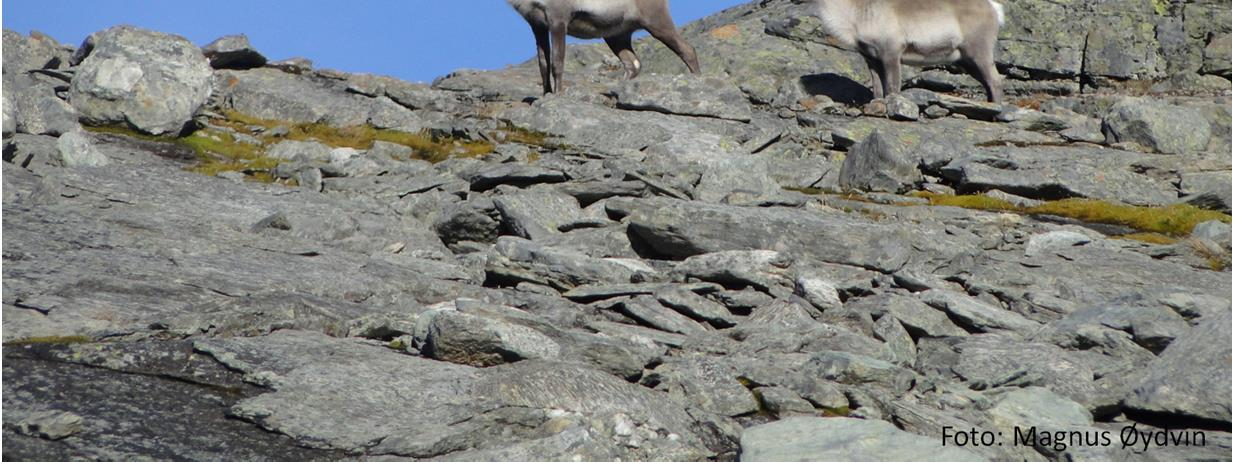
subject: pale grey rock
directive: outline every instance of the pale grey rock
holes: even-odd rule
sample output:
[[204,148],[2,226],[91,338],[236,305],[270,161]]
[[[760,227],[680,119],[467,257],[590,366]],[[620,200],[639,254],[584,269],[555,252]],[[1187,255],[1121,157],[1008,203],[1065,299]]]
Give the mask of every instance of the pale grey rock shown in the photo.
[[331,154],[332,148],[322,143],[311,141],[304,141],[286,140],[278,143],[270,147],[266,153],[267,157],[278,159],[294,160],[299,159],[311,162],[329,162],[331,159]]
[[843,189],[897,193],[909,190],[922,181],[921,175],[914,163],[909,160],[907,152],[895,139],[875,130],[866,138],[851,148],[845,158],[839,179],[839,186]]
[[1039,255],[1052,249],[1071,247],[1087,244],[1092,242],[1092,238],[1084,234],[1072,231],[1052,231],[1045,233],[1037,234],[1030,237],[1024,251],[1024,255],[1028,257],[1033,257]]
[[795,279],[794,294],[802,297],[816,308],[822,311],[842,306],[842,302],[836,289],[832,283],[824,279],[815,277],[804,276],[800,276]]
[[620,303],[619,308],[624,315],[644,325],[667,332],[688,335],[702,333],[708,330],[704,325],[674,310],[664,306],[651,296],[638,296]]
[[945,290],[931,290],[921,294],[921,300],[925,303],[950,315],[953,319],[971,329],[982,332],[988,332],[998,330],[1007,330],[1025,334],[1033,332],[1042,325],[1030,320],[1017,313],[995,306],[990,305],[981,301],[963,294]]
[[737,324],[739,319],[730,312],[724,305],[699,295],[692,291],[678,287],[672,287],[658,290],[654,294],[658,301],[663,305],[676,310],[682,314],[694,319],[707,322],[716,327],[727,327]]
[[901,94],[896,94],[886,98],[887,116],[893,120],[908,121],[914,121],[920,119],[920,109],[916,103]]
[[499,185],[511,185],[521,187],[544,183],[559,183],[568,180],[568,175],[560,171],[533,165],[517,164],[499,164],[490,167],[486,167],[469,178],[472,191],[487,191]]
[[208,44],[202,48],[203,53],[213,69],[248,69],[265,66],[267,59],[260,52],[253,48],[245,34],[238,34],[221,37]]
[[494,197],[492,201],[500,215],[503,227],[507,233],[535,241],[543,240],[561,233],[560,229],[562,225],[575,222],[582,218],[582,212],[576,199],[567,195],[546,191],[538,192],[526,191]]
[[593,258],[580,253],[542,246],[531,241],[503,235],[496,243],[496,255],[487,262],[488,275],[506,279],[538,283],[564,291],[584,284],[607,283],[630,283],[636,274],[646,274],[650,271],[629,266],[617,260]]
[[645,75],[640,78],[623,82],[614,90],[619,108],[633,110],[646,110],[679,115],[725,119],[748,122],[752,119],[752,111],[748,99],[732,82],[722,78],[711,76],[700,77],[685,74],[663,76],[659,75]]
[[83,131],[74,131],[61,135],[57,141],[57,158],[61,166],[70,168],[81,167],[102,167],[110,164],[110,160],[98,150],[94,141]]
[[210,67],[200,49],[184,38],[127,26],[118,26],[91,35],[88,54],[80,64],[72,81],[69,99],[84,121],[94,124],[124,124],[142,132],[155,135],[178,134],[210,95]]
[[1226,390],[1229,375],[1230,337],[1230,318],[1226,313],[1204,321],[1166,349],[1148,367],[1146,375],[1124,400],[1124,408],[1160,414],[1201,419],[1226,424],[1230,422],[1230,398]]
[[761,387],[754,390],[754,393],[757,393],[765,407],[765,410],[777,416],[784,417],[799,414],[811,415],[815,412],[813,405],[808,401],[799,396],[789,388],[776,386],[770,387]]
[[15,425],[17,432],[23,434],[51,440],[60,440],[73,435],[81,431],[83,427],[83,417],[71,412],[49,410],[30,413],[22,417]]
[[792,417],[784,420],[749,428],[741,436],[741,462],[785,462],[814,459],[857,460],[902,460],[907,459],[927,461],[978,461],[986,459],[964,450],[952,447],[943,447],[939,440],[905,432],[884,421],[841,418]]
[[14,126],[10,133],[15,132],[39,135],[49,135],[56,136],[81,129],[77,111],[68,103],[56,96],[54,89],[50,86],[23,75],[12,75],[6,74],[4,79],[6,108],[9,114],[9,120]]
[[1206,148],[1212,135],[1210,126],[1199,110],[1192,108],[1171,105],[1142,98],[1127,98],[1114,105],[1104,120],[1104,130],[1109,144],[1124,142],[1134,142],[1160,153],[1167,154],[1180,154],[1200,151]]
[[722,284],[735,284],[752,286],[765,291],[771,291],[775,287],[788,285],[787,270],[793,262],[787,255],[769,250],[737,251],[733,250],[708,253],[689,257],[675,267],[670,274],[680,280],[694,279]]

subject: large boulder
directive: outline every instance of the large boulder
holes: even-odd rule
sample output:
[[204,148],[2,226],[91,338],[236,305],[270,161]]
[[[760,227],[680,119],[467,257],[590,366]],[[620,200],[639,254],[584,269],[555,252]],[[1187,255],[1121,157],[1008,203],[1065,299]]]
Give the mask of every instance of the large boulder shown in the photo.
[[1220,423],[1227,428],[1231,421],[1229,385],[1230,367],[1230,319],[1228,313],[1206,320],[1168,347],[1156,360],[1149,364],[1145,377],[1124,400],[1124,407],[1136,411],[1179,418],[1193,418]]
[[147,134],[158,135],[179,133],[210,95],[211,69],[200,49],[182,37],[126,26],[118,26],[90,35],[77,54],[84,57],[71,84],[70,100],[85,122],[96,125],[123,124]]
[[239,34],[220,37],[203,48],[204,55],[208,58],[211,66],[216,69],[249,69],[264,66],[268,59],[252,47],[246,35]]
[[839,178],[839,186],[845,189],[897,193],[909,190],[923,179],[914,162],[910,161],[904,148],[893,139],[885,136],[875,130],[866,139],[852,147],[844,161]]
[[1199,151],[1207,147],[1212,135],[1210,124],[1199,109],[1171,105],[1160,101],[1141,98],[1128,98],[1119,102],[1112,107],[1104,121],[1104,131],[1108,143],[1133,142],[1160,153],[1169,154],[1178,154]]

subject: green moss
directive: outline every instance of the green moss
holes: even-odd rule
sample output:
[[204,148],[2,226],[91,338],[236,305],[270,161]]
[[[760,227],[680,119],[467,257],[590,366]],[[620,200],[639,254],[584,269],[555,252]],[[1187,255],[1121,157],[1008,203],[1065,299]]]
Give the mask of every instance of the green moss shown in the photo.
[[823,407],[821,408],[823,416],[828,417],[846,417],[850,415],[851,409],[846,406],[834,408],[828,407]]
[[1168,5],[1166,0],[1152,0],[1152,5],[1157,15],[1164,16],[1167,14]]
[[41,345],[62,345],[86,343],[90,343],[94,340],[85,336],[76,335],[72,336],[48,336],[30,337],[3,343],[8,346]]
[[1092,223],[1112,224],[1126,226],[1142,232],[1178,237],[1189,235],[1197,224],[1215,219],[1229,224],[1233,218],[1223,213],[1201,209],[1188,204],[1178,204],[1162,207],[1141,207],[1088,199],[1068,199],[1047,202],[1033,207],[1018,207],[1008,202],[981,195],[946,195],[917,192],[913,196],[927,198],[933,206],[953,206],[971,209],[1012,212],[1030,215],[1054,215]]

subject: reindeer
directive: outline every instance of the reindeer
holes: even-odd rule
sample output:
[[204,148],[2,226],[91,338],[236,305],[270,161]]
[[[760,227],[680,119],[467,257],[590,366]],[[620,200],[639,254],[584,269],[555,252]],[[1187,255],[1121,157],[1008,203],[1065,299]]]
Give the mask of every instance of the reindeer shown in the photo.
[[665,44],[683,60],[691,73],[699,73],[700,69],[694,48],[685,41],[677,29],[670,15],[667,0],[506,0],[510,5],[528,21],[534,34],[538,52],[538,62],[545,94],[560,91],[563,79],[567,35],[586,39],[603,38],[623,64],[626,78],[633,79],[640,73],[641,65],[633,49],[632,36],[636,30],[647,30],[651,35]]
[[995,66],[993,55],[999,28],[1006,22],[1003,6],[993,0],[814,0],[825,32],[847,47],[854,49],[864,57],[871,73],[874,96],[880,98],[898,93],[901,87],[901,62],[913,65],[960,64],[982,83],[991,102],[1000,103],[1002,99],[1002,79]]

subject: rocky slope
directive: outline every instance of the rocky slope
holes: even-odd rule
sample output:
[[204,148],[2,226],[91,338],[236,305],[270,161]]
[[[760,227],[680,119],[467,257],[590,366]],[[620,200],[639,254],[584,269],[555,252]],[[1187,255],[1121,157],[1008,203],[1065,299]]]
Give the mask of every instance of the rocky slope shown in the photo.
[[[600,46],[571,47],[567,91],[542,98],[533,66],[451,74],[429,85],[315,68],[304,58],[270,62],[239,36],[198,47],[176,36],[126,27],[103,30],[76,47],[4,31],[3,447],[6,458],[392,460],[799,460],[803,458],[1060,460],[1228,458],[1230,447],[1230,76],[1228,3],[1010,0],[999,53],[1012,103],[1003,108],[972,101],[977,82],[946,68],[915,70],[902,97],[872,102],[858,58],[827,43],[794,1],[762,0],[717,14],[685,28],[704,63],[705,76],[679,76],[681,64],[655,41],[638,44],[647,73],[634,82],[619,81],[619,63]],[[974,432],[1001,445],[955,439]]]

